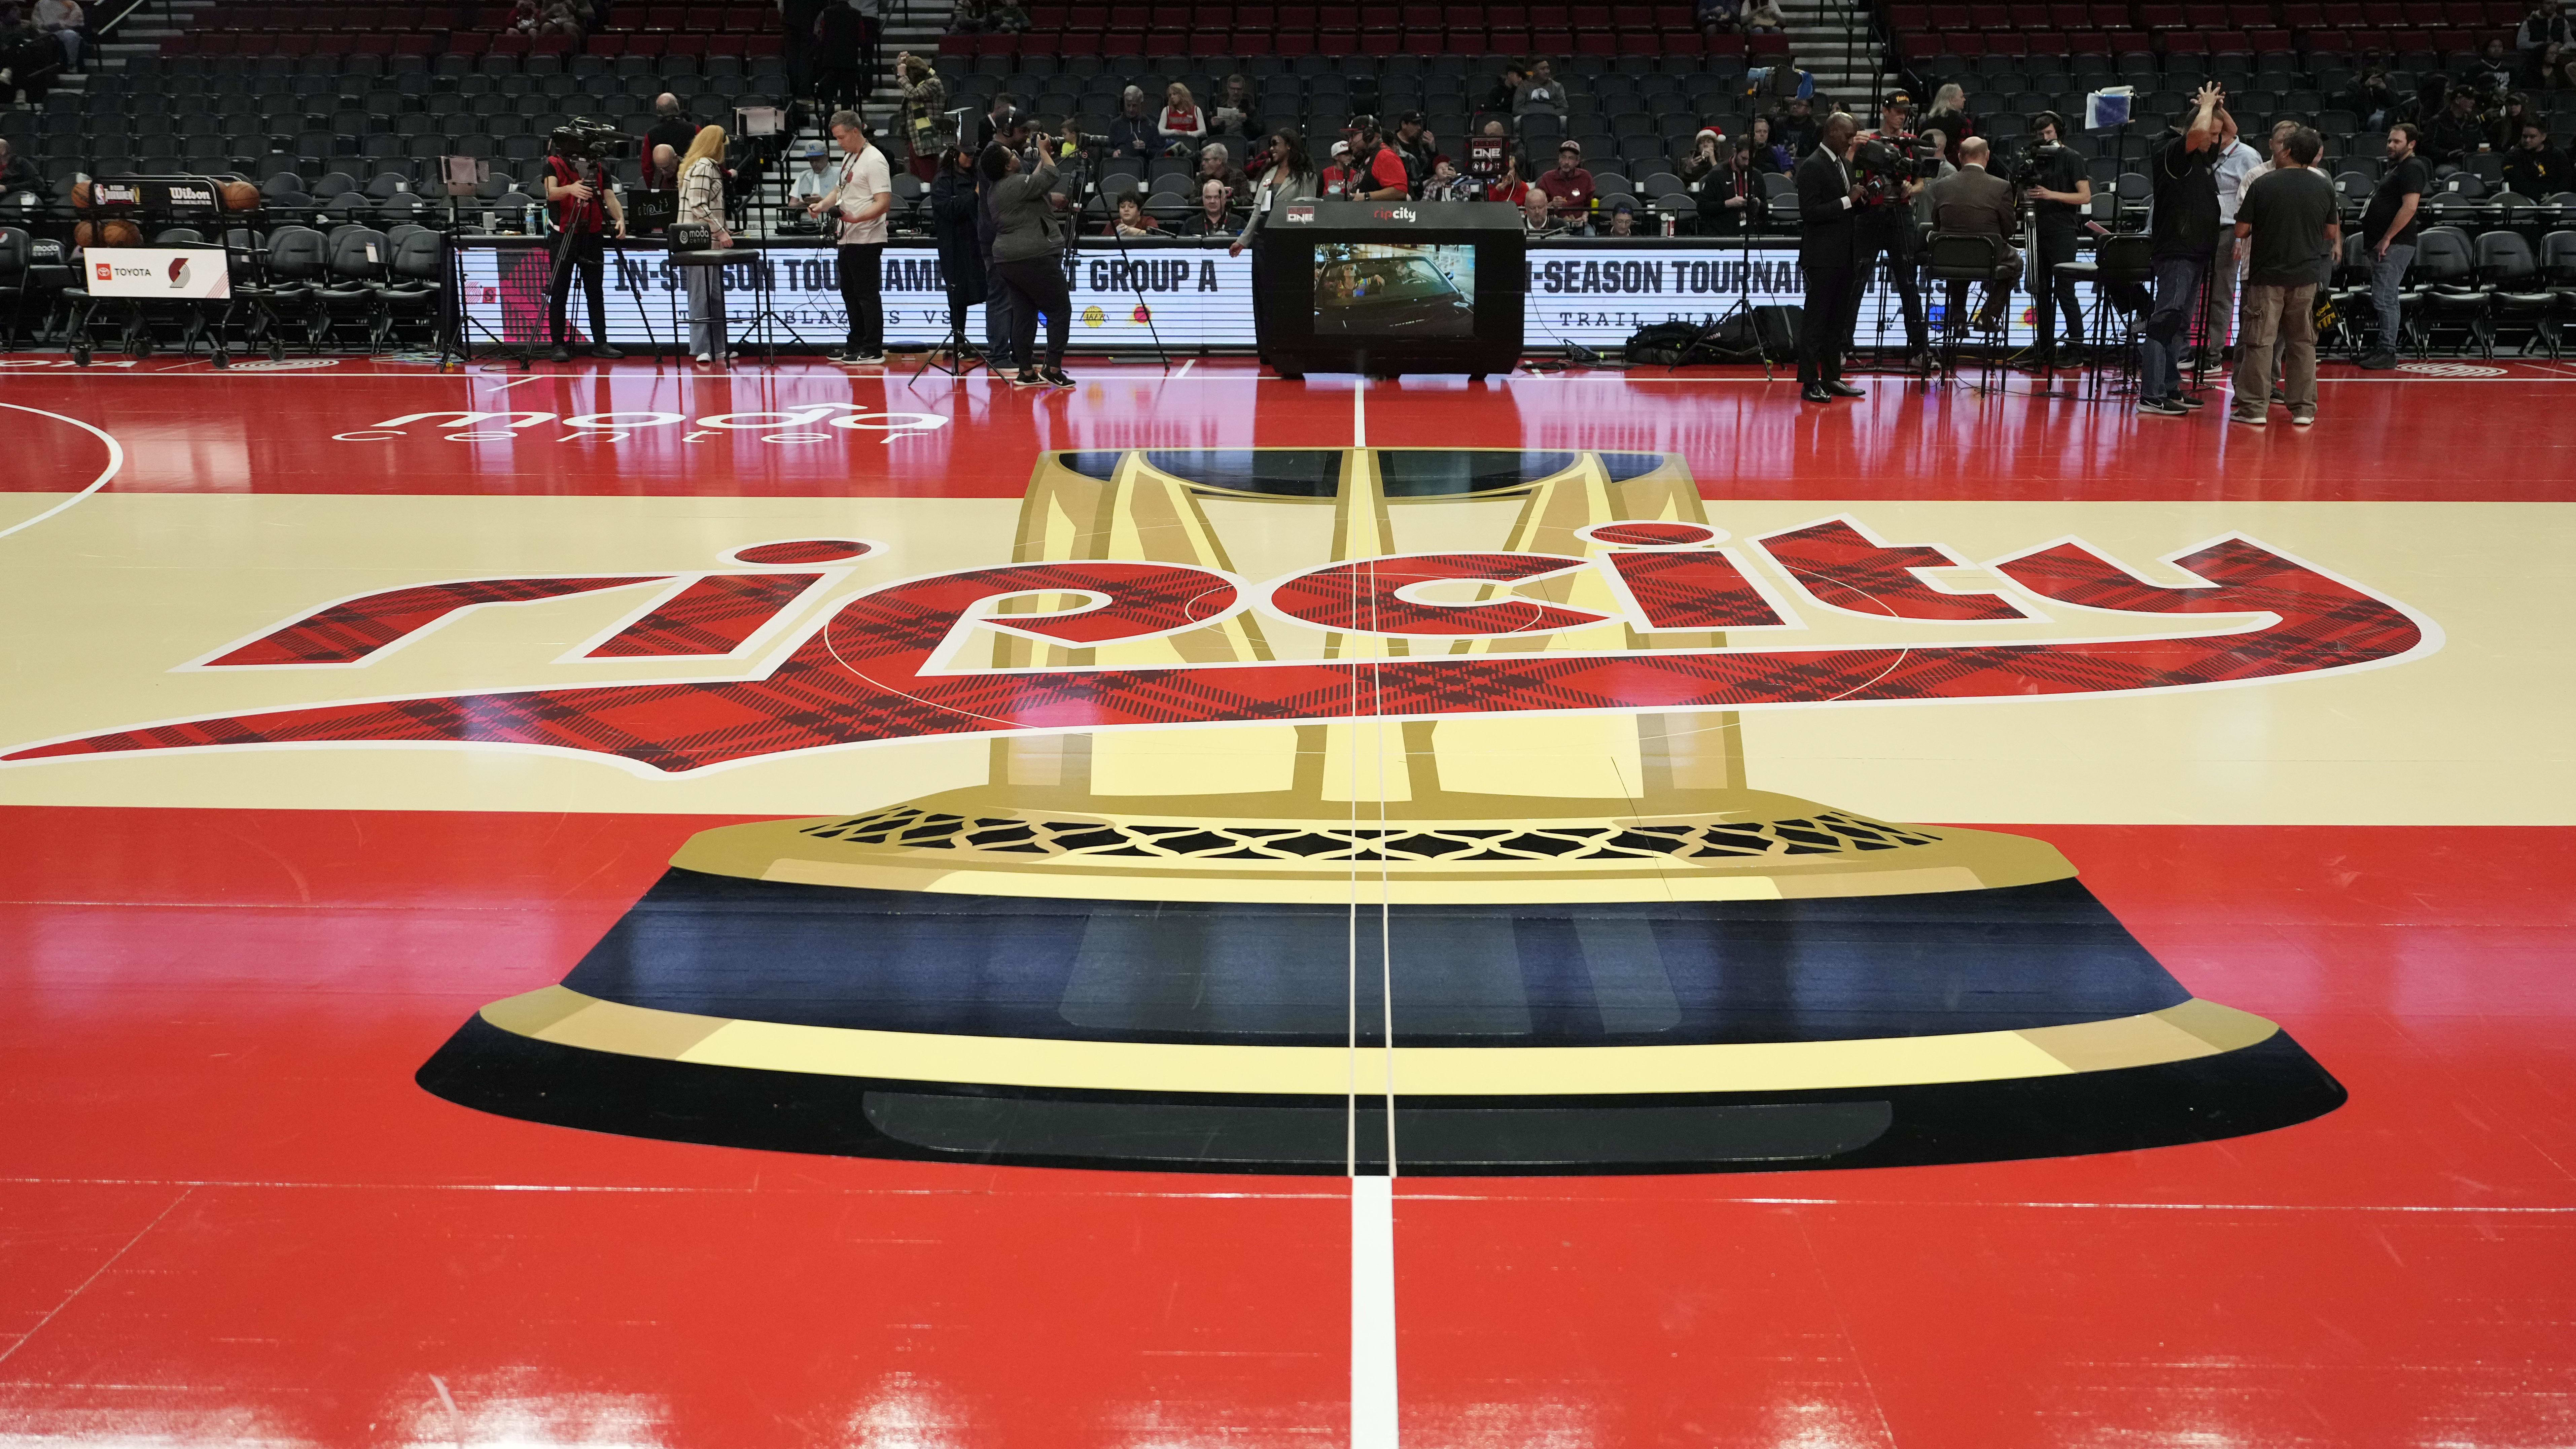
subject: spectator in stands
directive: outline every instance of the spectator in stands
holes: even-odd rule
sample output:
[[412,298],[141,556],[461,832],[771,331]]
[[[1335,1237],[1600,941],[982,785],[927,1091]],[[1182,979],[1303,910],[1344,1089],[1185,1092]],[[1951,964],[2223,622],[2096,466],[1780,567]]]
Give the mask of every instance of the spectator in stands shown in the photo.
[[780,0],[782,45],[791,96],[800,99],[811,97],[815,73],[816,30],[825,0]]
[[1741,25],[1741,0],[1697,0],[1694,9],[1694,24],[1705,37],[1713,38],[1737,33]]
[[1166,104],[1156,122],[1157,131],[1165,148],[1176,153],[1195,149],[1208,135],[1207,119],[1185,84],[1175,81],[1166,88]]
[[1353,200],[1402,200],[1410,194],[1410,179],[1401,157],[1385,143],[1382,131],[1373,118],[1356,118],[1349,160],[1350,173],[1346,181],[1347,193]]
[[2425,152],[2436,166],[2465,167],[2488,143],[2486,128],[2477,112],[2475,96],[2464,86],[2451,89],[2448,102],[2426,128]]
[[1226,77],[1213,104],[1209,124],[1209,134],[1248,141],[1264,135],[1257,113],[1257,105],[1249,80],[1238,72]]
[[656,97],[654,104],[655,120],[646,130],[644,139],[648,148],[670,147],[676,158],[687,151],[699,128],[696,122],[687,117],[677,96],[666,92]]
[[1471,179],[1461,174],[1452,160],[1444,155],[1436,158],[1431,176],[1423,183],[1420,199],[1427,201],[1465,201],[1481,199],[1481,188]]
[[1560,234],[1562,229],[1555,218],[1545,194],[1532,188],[1524,194],[1522,210],[1526,236],[1537,238]]
[[826,3],[816,21],[813,73],[818,98],[823,106],[837,110],[853,110],[866,97],[871,84],[861,65],[865,23],[858,11],[843,3]]
[[1742,148],[1744,164],[1757,174],[1791,174],[1793,163],[1791,149],[1776,138],[1777,128],[1770,116],[1756,116],[1751,120]]
[[1588,231],[1592,206],[1596,193],[1595,177],[1582,163],[1582,148],[1576,141],[1569,139],[1559,145],[1556,166],[1532,183],[1532,189],[1546,197],[1553,213],[1567,230]]
[[[1122,91],[1122,113],[1111,121],[1108,133],[1111,158],[1145,159],[1159,154],[1163,146],[1152,115],[1147,110],[1145,95],[1139,86],[1129,85]],[[996,97],[996,105],[1004,98]]]
[[[2502,164],[2502,176],[2508,190],[2536,199],[2576,188],[2576,174],[2571,174],[2569,157],[2548,144],[2548,136],[2537,119],[2526,119],[2522,124],[2519,142],[2506,156]],[[9,189],[0,184],[0,192]]]
[[1951,82],[1936,89],[1931,111],[1922,120],[1925,129],[1938,129],[1948,140],[1947,158],[1954,164],[1962,164],[1964,141],[1977,133],[1975,120],[1967,111],[1967,99],[1961,86]]
[[1794,96],[1786,102],[1783,110],[1762,119],[1767,120],[1774,143],[1791,159],[1812,151],[1821,138],[1809,100]]
[[77,0],[36,0],[27,18],[36,29],[52,36],[61,45],[66,69],[79,70],[85,38],[85,17]]
[[1409,110],[1400,117],[1398,130],[1391,143],[1406,167],[1413,188],[1416,192],[1430,179],[1439,156],[1436,140],[1428,130],[1422,112]]
[[782,224],[782,228],[808,233],[820,225],[805,216],[837,181],[827,147],[819,141],[807,140],[795,143],[792,159],[804,162],[803,168],[793,171],[787,209],[793,219]]
[[2420,228],[2418,217],[2422,195],[2430,186],[2430,169],[2418,150],[2422,133],[2414,124],[2401,122],[2391,127],[2387,140],[2387,164],[2367,206],[2362,221],[2364,244],[2373,266],[2372,295],[2378,318],[2378,346],[2356,362],[2365,369],[2382,370],[2395,367],[2401,334],[2401,286],[2415,251]]
[[[1752,167],[1750,146],[1734,144],[1720,137],[1713,144],[1715,165],[1694,177],[1684,174],[1698,204],[1698,231],[1705,236],[1739,231],[1760,223],[1763,211],[1763,190],[1760,173]],[[1701,136],[1714,136],[1714,131],[1703,131]]]
[[1794,60],[1785,60],[1778,65],[1755,68],[1747,73],[1747,95],[1770,99],[1774,113],[1784,110],[1791,98],[1804,98],[1812,101],[1814,97],[1814,83],[1812,73],[1797,66]]
[[2236,282],[2242,252],[2235,229],[2237,205],[2250,173],[2267,159],[2240,139],[2232,115],[2222,109],[2218,134],[2212,139],[2217,157],[2212,173],[2219,203],[2219,231],[2204,289],[2199,360],[2214,369],[2226,355],[2235,318]]
[[2152,188],[2151,255],[2154,278],[2154,302],[2140,343],[2139,413],[2145,416],[2185,417],[2199,400],[2182,398],[2178,363],[2185,331],[2194,312],[2215,250],[2219,213],[2215,179],[2221,88],[2212,82],[2199,88],[2193,103],[2176,116],[2167,135],[2155,148],[2148,163]]
[[17,153],[7,139],[0,137],[0,196],[8,196],[30,191],[41,193],[45,188],[40,168],[30,159]]
[[2550,0],[2533,0],[2532,8],[2516,29],[2515,44],[2522,59],[2525,78],[2541,86],[2576,85],[2576,63],[2571,63],[2571,55],[2576,55],[2576,21]]
[[993,0],[991,7],[991,29],[997,33],[1014,34],[1023,33],[1031,29],[1031,19],[1018,0]]
[[2494,152],[2505,152],[2520,145],[2522,130],[2526,122],[2539,119],[2530,106],[2527,96],[2520,92],[2510,92],[2489,118],[2489,145]]
[[1785,30],[1786,18],[1777,0],[1748,0],[1740,15],[1741,28],[1748,34],[1775,34]]
[[2322,137],[2302,125],[2288,135],[2272,171],[2249,185],[2233,228],[2247,246],[2243,351],[2236,372],[2232,421],[2260,428],[2267,420],[2276,339],[2283,356],[2286,398],[2294,426],[2312,425],[2317,409],[2314,301],[2317,288],[2326,282],[2340,252],[2339,201],[2331,181],[2311,168],[2322,153]]
[[1232,205],[1233,192],[1221,180],[1209,179],[1200,182],[1199,195],[1200,206],[1183,224],[1182,234],[1191,237],[1238,237],[1243,229],[1243,218]]
[[2501,98],[2513,88],[2520,60],[2501,37],[2491,37],[2485,43],[2477,59],[2470,67],[2465,79],[2471,88],[2489,96]]
[[681,153],[665,143],[651,147],[643,172],[642,183],[647,191],[675,193],[678,185]]
[[507,28],[509,32],[526,35],[533,35],[542,19],[542,0],[516,0]]
[[1564,86],[1554,78],[1551,61],[1541,58],[1534,62],[1528,77],[1515,91],[1511,108],[1515,118],[1536,114],[1562,118],[1569,112],[1569,102]]
[[1512,111],[1520,88],[1526,82],[1527,70],[1519,61],[1507,61],[1502,65],[1498,82],[1486,95],[1479,109],[1486,112],[1507,113]]
[[1250,184],[1246,172],[1234,163],[1227,147],[1222,143],[1210,142],[1201,147],[1194,179],[1201,184],[1213,180],[1226,187],[1230,199],[1239,199],[1250,195]]
[[1614,237],[1630,237],[1638,234],[1635,227],[1635,213],[1633,205],[1624,199],[1612,205],[1608,216],[1607,225],[1603,235]]
[[[1936,233],[1987,236],[2006,242],[2005,260],[1985,283],[1983,303],[1973,325],[1980,329],[1992,327],[2009,303],[2012,279],[2019,275],[2020,263],[2008,243],[2020,231],[2019,212],[2009,184],[1986,169],[1991,147],[1984,138],[1972,137],[1962,143],[1959,170],[1930,190]],[[1965,321],[1968,280],[1948,280],[1945,330],[1955,335]]]
[[882,150],[871,144],[863,117],[851,109],[832,114],[827,128],[841,153],[835,187],[808,208],[818,218],[829,217],[834,225],[838,282],[847,314],[847,335],[841,351],[827,355],[829,360],[845,364],[879,364],[883,363],[882,258],[893,199],[890,167]]
[[2338,99],[2338,104],[2357,115],[2361,130],[2379,131],[2398,121],[2401,99],[2389,77],[2386,62],[2374,60],[2364,64],[2351,93]]
[[979,34],[990,28],[990,0],[953,0],[951,16],[947,33],[958,35]]
[[1354,174],[1350,160],[1351,144],[1347,141],[1335,141],[1328,154],[1328,161],[1319,174],[1319,195],[1326,199],[1344,199],[1349,195]]
[[[706,245],[717,250],[731,247],[734,239],[727,228],[722,165],[727,137],[722,128],[711,125],[698,131],[680,165],[680,194],[673,225],[703,228],[709,237]],[[729,360],[723,280],[720,267],[693,266],[681,269],[689,305],[690,351],[697,364],[708,365]]]
[[1677,163],[1675,170],[1677,176],[1686,183],[1696,182],[1725,167],[1732,149],[1721,132],[1713,127],[1702,127],[1694,135],[1690,151]]
[[1516,207],[1525,206],[1531,193],[1530,187],[1520,174],[1520,158],[1517,153],[1507,153],[1503,162],[1501,173],[1483,183],[1485,199],[1510,204]]
[[899,53],[896,65],[896,78],[902,98],[899,122],[910,149],[910,169],[917,178],[926,181],[935,176],[939,156],[956,145],[955,127],[947,114],[948,88],[929,59],[907,51]]
[[1158,237],[1165,235],[1156,219],[1145,210],[1141,199],[1134,191],[1120,195],[1114,216],[1104,224],[1102,234],[1124,238]]

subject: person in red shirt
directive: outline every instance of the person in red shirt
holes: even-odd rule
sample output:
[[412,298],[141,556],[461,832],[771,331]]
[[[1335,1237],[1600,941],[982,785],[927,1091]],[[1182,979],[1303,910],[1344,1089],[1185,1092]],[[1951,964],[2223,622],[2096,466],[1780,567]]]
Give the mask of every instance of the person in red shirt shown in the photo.
[[1353,141],[1349,162],[1352,174],[1347,184],[1351,199],[1378,200],[1403,199],[1410,195],[1411,184],[1410,175],[1401,155],[1392,147],[1386,145],[1380,128],[1373,118],[1361,117],[1353,121]]
[[1532,182],[1533,189],[1547,196],[1553,213],[1559,221],[1573,227],[1587,223],[1595,192],[1594,176],[1582,165],[1581,145],[1568,139],[1559,146],[1557,167]]
[[1324,199],[1345,199],[1349,196],[1354,175],[1350,159],[1351,147],[1349,141],[1336,141],[1331,148],[1329,163],[1319,172],[1318,195]]

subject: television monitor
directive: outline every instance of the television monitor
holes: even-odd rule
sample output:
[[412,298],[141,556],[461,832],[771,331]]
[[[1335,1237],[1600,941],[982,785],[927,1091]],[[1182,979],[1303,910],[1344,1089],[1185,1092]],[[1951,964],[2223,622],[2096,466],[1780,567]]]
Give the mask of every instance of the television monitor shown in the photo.
[[1311,371],[1356,372],[1385,376],[1409,372],[1481,375],[1510,371],[1520,352],[1527,287],[1526,249],[1521,220],[1512,206],[1490,202],[1318,201],[1287,204],[1259,230],[1260,339],[1265,357],[1287,377]]

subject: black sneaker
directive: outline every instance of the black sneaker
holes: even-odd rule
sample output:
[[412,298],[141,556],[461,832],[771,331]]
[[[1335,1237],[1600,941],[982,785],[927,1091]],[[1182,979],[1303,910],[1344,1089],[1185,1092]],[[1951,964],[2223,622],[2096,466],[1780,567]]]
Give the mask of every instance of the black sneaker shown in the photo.
[[2368,370],[2389,370],[2395,368],[2398,362],[2396,354],[2390,351],[2378,351],[2366,355],[2357,360],[2355,366]]
[[1049,386],[1060,389],[1071,389],[1077,384],[1058,366],[1045,366],[1038,370],[1039,377]]
[[568,346],[561,344],[556,344],[550,352],[550,360],[559,363],[564,363],[572,360],[572,353]]
[[2171,399],[2141,399],[2137,405],[2137,412],[2144,416],[2179,417],[2189,416],[2190,411]]
[[1034,370],[1022,369],[1012,377],[1012,382],[1015,387],[1036,387],[1049,385],[1047,380]]
[[886,356],[882,350],[851,352],[845,360],[852,365],[878,365],[886,362]]
[[604,343],[596,345],[589,349],[589,355],[594,358],[605,360],[617,360],[625,356],[622,350]]
[[2205,398],[2195,394],[2178,394],[2171,400],[2184,409],[2196,411],[2206,405]]

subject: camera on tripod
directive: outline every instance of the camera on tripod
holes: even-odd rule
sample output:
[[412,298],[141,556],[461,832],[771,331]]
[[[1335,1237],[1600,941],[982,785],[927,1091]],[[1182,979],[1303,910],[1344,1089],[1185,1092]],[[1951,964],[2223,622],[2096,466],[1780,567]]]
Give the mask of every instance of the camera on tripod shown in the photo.
[[2047,165],[2059,154],[2068,152],[2069,148],[2053,142],[2040,142],[2023,147],[2016,156],[2007,178],[2014,190],[2026,193],[2045,184]]
[[640,139],[611,123],[591,118],[575,117],[554,129],[549,136],[549,145],[555,154],[570,160],[608,161],[633,157]]
[[1892,204],[1902,201],[1904,184],[1937,178],[1942,157],[1927,138],[1908,136],[1872,138],[1861,143],[1854,151],[1851,167],[1854,181],[1864,192],[1864,204]]

